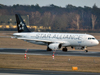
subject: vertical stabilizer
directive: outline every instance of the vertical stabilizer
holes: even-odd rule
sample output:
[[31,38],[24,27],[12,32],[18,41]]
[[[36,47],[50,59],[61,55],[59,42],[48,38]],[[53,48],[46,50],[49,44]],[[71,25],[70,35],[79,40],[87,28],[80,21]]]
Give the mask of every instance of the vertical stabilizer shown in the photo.
[[18,32],[30,32],[25,23],[19,14],[15,14],[17,25]]

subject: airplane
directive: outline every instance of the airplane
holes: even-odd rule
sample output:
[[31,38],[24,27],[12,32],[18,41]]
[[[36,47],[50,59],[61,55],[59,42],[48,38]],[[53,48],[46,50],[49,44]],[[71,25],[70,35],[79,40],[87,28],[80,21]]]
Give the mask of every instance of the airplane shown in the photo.
[[29,42],[34,44],[43,45],[47,45],[47,51],[57,50],[58,49],[62,48],[62,52],[63,51],[67,52],[68,51],[67,47],[72,47],[70,48],[75,49],[86,50],[84,51],[88,52],[87,47],[95,46],[99,44],[99,42],[94,36],[87,34],[71,33],[55,33],[51,32],[53,33],[49,32],[31,32],[27,27],[25,23],[20,15],[21,14],[15,14],[17,25],[17,27],[18,33],[14,33],[13,36],[14,36],[13,38],[24,40],[24,41]]

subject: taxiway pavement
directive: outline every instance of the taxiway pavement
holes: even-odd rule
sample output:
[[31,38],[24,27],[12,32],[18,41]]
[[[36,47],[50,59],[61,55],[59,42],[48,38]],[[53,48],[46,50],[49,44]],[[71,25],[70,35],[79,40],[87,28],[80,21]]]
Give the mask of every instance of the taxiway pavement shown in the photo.
[[[83,56],[96,57],[100,57],[100,52],[91,52],[91,51],[86,53],[85,51],[71,51],[69,50],[68,52],[64,52],[60,50],[52,51],[41,50],[35,49],[28,49],[27,53],[27,55],[52,55],[54,51],[55,53],[55,55],[62,56]],[[12,49],[4,48],[0,48],[0,54],[25,54],[25,52],[27,49]]]
[[[0,75],[100,75],[100,73],[96,73],[82,72],[75,72],[61,71],[51,71],[47,70],[49,71],[45,70],[31,70],[17,69],[2,69],[1,67],[0,71]],[[27,49],[12,49],[4,48],[0,48],[0,54],[25,54],[25,51],[27,51],[27,54],[30,55],[52,55],[54,51],[39,50],[37,49],[28,49],[28,52]],[[57,50],[55,53],[55,55],[62,56],[83,56],[96,57],[100,57],[100,52],[90,52],[86,53],[85,51],[72,51],[64,52],[60,50]]]
[[61,71],[56,71],[42,70],[33,70],[19,69],[0,69],[0,75],[100,75],[100,73],[96,73],[84,72],[75,72]]

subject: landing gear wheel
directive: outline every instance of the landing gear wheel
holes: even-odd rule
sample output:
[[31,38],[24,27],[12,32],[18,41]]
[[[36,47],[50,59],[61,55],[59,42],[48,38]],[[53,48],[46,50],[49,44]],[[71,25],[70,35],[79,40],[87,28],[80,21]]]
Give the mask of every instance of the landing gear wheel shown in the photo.
[[53,50],[48,47],[47,48],[47,51],[51,51]]
[[67,52],[68,51],[67,48],[63,48],[62,51]]
[[88,52],[88,50],[85,50],[85,52]]

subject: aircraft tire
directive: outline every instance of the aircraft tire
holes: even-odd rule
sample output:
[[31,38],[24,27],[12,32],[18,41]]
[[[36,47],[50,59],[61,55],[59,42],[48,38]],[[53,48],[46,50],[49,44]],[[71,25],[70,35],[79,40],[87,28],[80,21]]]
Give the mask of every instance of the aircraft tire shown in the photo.
[[68,51],[67,48],[63,48],[62,51],[67,52]]
[[88,50],[85,50],[85,52],[88,52]]

